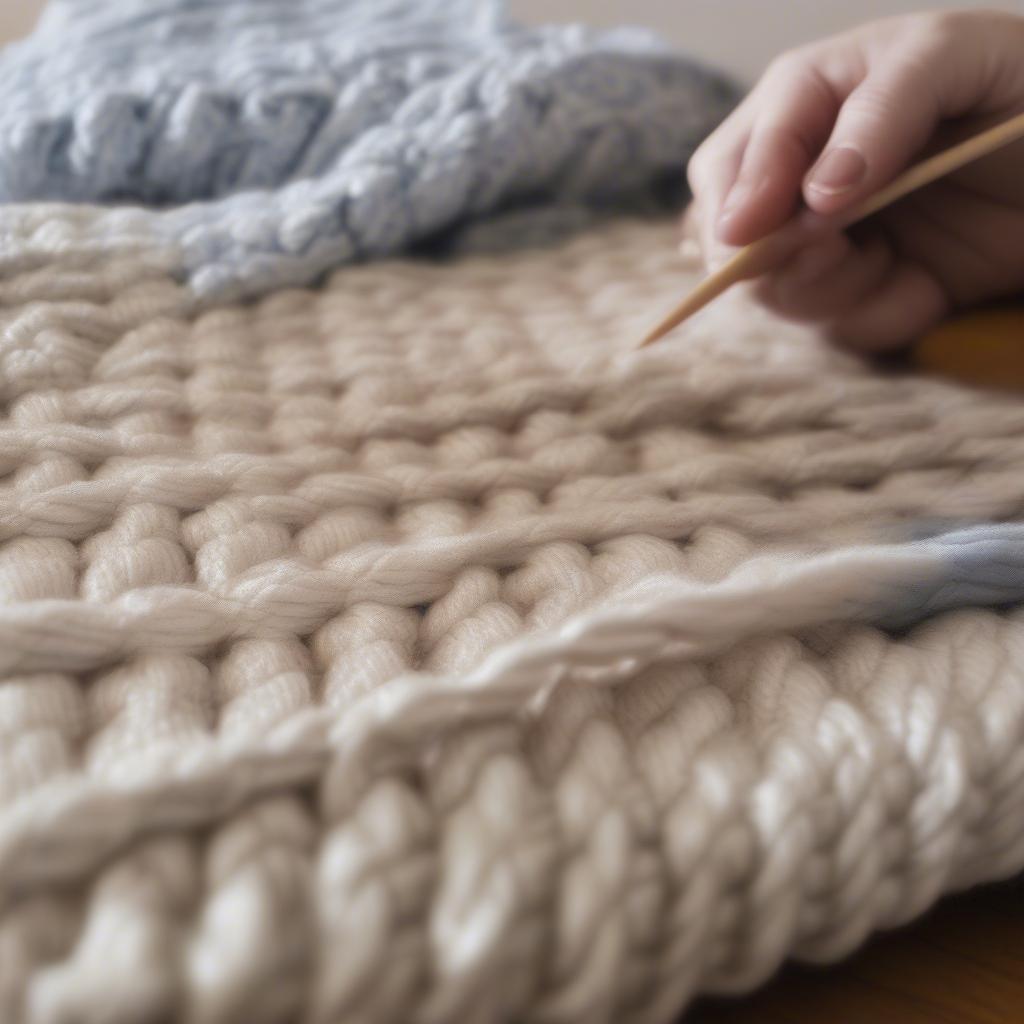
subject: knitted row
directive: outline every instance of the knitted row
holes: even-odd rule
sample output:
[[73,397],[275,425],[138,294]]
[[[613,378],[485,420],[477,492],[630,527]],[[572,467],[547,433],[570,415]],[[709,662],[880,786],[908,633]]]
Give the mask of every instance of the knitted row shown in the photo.
[[645,311],[694,269],[672,255],[672,226],[617,225],[547,252],[353,268],[314,290],[279,292],[254,305],[203,309],[173,276],[176,252],[149,248],[136,213],[27,208],[4,211],[0,328],[0,819],[0,1016],[13,1021],[262,1020],[669,1020],[696,991],[754,985],[788,955],[838,957],[872,929],[909,919],[948,889],[1011,872],[1024,864],[1024,699],[1021,616],[992,610],[1024,595],[1021,413],[1015,403],[921,380],[883,378],[729,296],[675,346],[625,354]]

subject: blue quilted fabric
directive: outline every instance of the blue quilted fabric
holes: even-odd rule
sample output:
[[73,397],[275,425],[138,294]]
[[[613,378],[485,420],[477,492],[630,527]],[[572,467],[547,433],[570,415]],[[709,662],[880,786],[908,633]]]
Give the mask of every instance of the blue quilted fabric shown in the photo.
[[201,293],[253,293],[278,285],[304,282],[342,262],[399,251],[437,233],[499,211],[534,204],[600,207],[637,199],[668,174],[678,175],[694,147],[734,103],[734,91],[721,77],[670,51],[644,32],[595,33],[575,27],[527,29],[510,22],[494,0],[53,0],[34,36],[0,55],[0,199],[143,205],[153,211],[153,230],[182,249],[190,282]]

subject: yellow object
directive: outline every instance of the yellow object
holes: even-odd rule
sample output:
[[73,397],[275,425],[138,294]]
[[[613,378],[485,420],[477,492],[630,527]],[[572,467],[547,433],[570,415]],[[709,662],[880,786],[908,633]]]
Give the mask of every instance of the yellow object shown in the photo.
[[1024,391],[1024,304],[972,312],[953,319],[932,330],[913,347],[912,358],[918,368],[977,386]]

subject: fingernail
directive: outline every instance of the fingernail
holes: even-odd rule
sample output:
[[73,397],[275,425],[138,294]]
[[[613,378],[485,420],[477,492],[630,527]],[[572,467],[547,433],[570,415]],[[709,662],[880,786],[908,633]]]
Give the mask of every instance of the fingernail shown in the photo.
[[857,185],[863,178],[867,170],[867,166],[863,156],[858,150],[850,146],[840,146],[825,153],[812,172],[808,182],[809,187],[826,194],[838,194],[846,191]]

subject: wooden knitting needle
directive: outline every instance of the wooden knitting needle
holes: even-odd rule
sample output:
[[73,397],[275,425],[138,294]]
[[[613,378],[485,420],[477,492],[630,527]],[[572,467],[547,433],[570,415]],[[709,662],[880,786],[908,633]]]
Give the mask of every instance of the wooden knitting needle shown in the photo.
[[[836,226],[842,229],[873,214],[910,193],[1000,148],[1024,137],[1024,112],[1004,122],[919,163],[896,178],[887,186],[868,198],[847,215],[838,220]],[[647,334],[637,347],[641,348],[658,340],[735,284],[759,273],[759,263],[766,260],[773,246],[778,244],[783,228],[741,249],[720,268],[701,282],[684,300],[681,304],[663,319]]]

